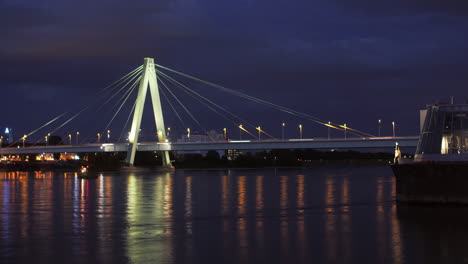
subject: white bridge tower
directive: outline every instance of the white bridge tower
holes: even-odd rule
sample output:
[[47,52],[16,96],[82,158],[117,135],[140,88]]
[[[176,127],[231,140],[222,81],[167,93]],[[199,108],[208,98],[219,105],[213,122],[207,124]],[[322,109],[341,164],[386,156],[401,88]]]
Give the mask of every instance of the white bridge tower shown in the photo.
[[[134,111],[131,130],[129,136],[129,146],[127,154],[127,163],[132,166],[133,165],[137,148],[140,128],[144,107],[148,86],[150,87],[151,98],[157,131],[158,141],[163,142],[167,141],[160,99],[155,67],[153,58],[144,58],[144,64]],[[163,151],[162,156],[162,166],[171,166],[171,164],[168,151]]]

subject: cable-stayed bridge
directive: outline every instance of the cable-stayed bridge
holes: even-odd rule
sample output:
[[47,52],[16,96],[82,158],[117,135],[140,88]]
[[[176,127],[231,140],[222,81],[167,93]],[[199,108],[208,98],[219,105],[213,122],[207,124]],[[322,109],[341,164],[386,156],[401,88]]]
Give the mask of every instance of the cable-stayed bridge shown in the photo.
[[[248,95],[198,78],[155,63],[152,58],[145,58],[144,64],[138,67],[109,86],[99,92],[97,98],[103,98],[104,102],[95,101],[94,106],[97,110],[90,110],[93,106],[86,106],[72,114],[66,113],[61,114],[25,135],[21,139],[7,147],[0,148],[0,155],[51,153],[64,153],[127,152],[127,163],[133,165],[136,151],[162,151],[163,165],[170,165],[169,151],[228,150],[259,150],[282,149],[340,149],[363,148],[393,148],[397,142],[402,147],[416,147],[418,137],[395,137],[394,129],[392,137],[378,137],[345,125],[323,120],[311,115],[307,114]],[[255,126],[223,105],[216,102],[168,74],[170,73],[214,89],[281,112],[328,129],[328,135],[327,139],[317,138],[303,138],[302,124],[299,125],[299,139],[285,139],[284,132],[285,123],[282,124],[282,134],[281,139],[277,139],[259,126]],[[196,116],[188,108],[170,87],[172,85],[194,100],[201,107],[206,107],[215,114],[235,125],[239,130],[239,139],[243,133],[251,138],[242,140],[228,140],[225,127],[223,140],[210,137],[209,142],[169,142],[168,135],[170,128],[166,129],[160,95],[161,94],[183,128],[188,127],[182,117],[184,113],[201,131],[207,131]],[[70,145],[56,145],[48,144],[51,137],[68,126],[79,116],[88,110],[94,115],[113,101],[112,112],[109,119],[101,133],[97,133],[97,143],[85,143],[84,139],[78,143],[79,132],[76,132],[76,144],[72,144],[72,133],[67,135]],[[152,108],[156,125],[155,142],[140,142],[141,125],[148,88],[150,91]],[[138,92],[124,125],[120,125],[121,129],[120,137],[114,142],[109,142],[110,127],[126,104],[134,94],[134,90]],[[330,138],[330,130],[337,130],[343,132],[343,138]],[[43,142],[41,135],[35,144],[24,144],[28,139],[41,134],[45,134]],[[108,142],[102,143],[101,137],[105,137],[107,133]],[[190,137],[191,129],[187,128],[187,137]],[[128,125],[131,118],[131,125],[129,130]]]
[[[418,141],[418,137],[377,137],[375,138],[327,139],[278,140],[234,140],[222,142],[218,141],[213,142],[173,143],[168,142],[164,143],[152,142],[148,142],[138,143],[137,148],[140,151],[187,151],[210,150],[258,150],[281,149],[341,149],[364,148],[368,149],[377,148],[394,148],[396,141],[402,147],[415,147]],[[84,153],[89,152],[127,152],[129,143],[104,143],[102,144],[59,145],[55,146],[37,146],[21,148],[6,148],[0,149],[0,154],[30,154],[66,152]]]

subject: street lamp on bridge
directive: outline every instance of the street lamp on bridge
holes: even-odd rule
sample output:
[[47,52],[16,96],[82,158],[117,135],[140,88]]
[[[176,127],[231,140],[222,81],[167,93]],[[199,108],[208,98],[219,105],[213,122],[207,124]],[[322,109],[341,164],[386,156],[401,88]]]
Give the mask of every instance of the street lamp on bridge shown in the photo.
[[328,128],[328,140],[330,140],[330,130],[331,126],[330,128],[331,124],[331,121],[329,121],[328,124],[329,125]]
[[0,136],[0,149],[2,147],[3,141],[3,136]]
[[395,123],[393,120],[392,123],[393,137],[397,136],[396,135],[395,130]]
[[300,139],[302,139],[302,124],[299,124],[299,127]]
[[344,131],[345,141],[347,138],[347,126],[345,123],[343,127],[344,127]]
[[255,128],[258,130],[258,140],[262,139],[261,138],[261,127],[259,126]]
[[241,123],[239,126],[239,140],[243,139],[242,138],[241,135],[242,137],[242,132],[243,126]]
[[68,134],[68,138],[69,138],[70,145],[72,145],[72,135],[70,134]]
[[223,128],[223,130],[224,140],[227,140],[227,128]]
[[77,145],[79,141],[78,138],[80,134],[81,133],[77,131],[76,134],[76,143]]
[[100,143],[101,139],[101,134],[99,133],[97,133],[97,142]]
[[282,126],[282,140],[286,139],[285,138],[284,132],[285,128],[285,124],[286,125],[283,121]]
[[111,131],[109,130],[107,130],[107,138],[108,144],[110,141],[110,135]]
[[379,119],[378,122],[378,137],[382,136],[381,135],[381,119]]
[[23,143],[23,149],[25,146],[25,140],[27,137],[27,135],[24,135],[22,139]]

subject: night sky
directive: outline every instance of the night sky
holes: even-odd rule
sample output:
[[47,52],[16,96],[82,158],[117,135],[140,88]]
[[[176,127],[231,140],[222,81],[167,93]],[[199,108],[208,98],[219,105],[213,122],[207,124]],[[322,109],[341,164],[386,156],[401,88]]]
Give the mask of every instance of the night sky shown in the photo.
[[[465,102],[468,98],[468,2],[464,0],[381,0],[306,0],[245,0],[235,1],[203,0],[163,0],[159,1],[87,0],[76,1],[58,0],[0,0],[0,71],[1,105],[0,126],[12,126],[17,134],[27,133],[62,112],[79,108],[92,99],[97,91],[143,63],[143,57],[154,57],[158,63],[260,98],[312,115],[376,134],[378,118],[384,121],[383,134],[391,135],[391,121],[396,121],[398,135],[417,135],[419,127],[419,109],[438,100],[448,102],[451,95],[458,102]],[[299,122],[303,123],[305,136],[326,136],[326,128],[271,112],[238,99],[212,93],[219,104],[236,103],[229,108],[254,124],[260,124],[276,136],[280,138],[280,122],[288,122],[288,133],[293,134]],[[207,129],[220,129],[228,125],[194,109]],[[86,120],[79,121],[60,133],[79,130],[94,133],[95,128]],[[177,121],[169,110],[165,115],[167,126],[175,126]]]

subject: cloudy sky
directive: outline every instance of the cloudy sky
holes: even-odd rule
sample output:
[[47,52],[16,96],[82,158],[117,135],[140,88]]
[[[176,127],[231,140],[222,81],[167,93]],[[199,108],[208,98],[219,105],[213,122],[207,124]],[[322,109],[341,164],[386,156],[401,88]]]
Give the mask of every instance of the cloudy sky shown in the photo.
[[[1,107],[0,126],[11,126],[18,134],[26,133],[73,106],[86,104],[98,90],[113,82],[142,63],[144,57],[154,57],[158,63],[278,104],[337,123],[345,123],[369,133],[376,134],[378,118],[384,121],[384,133],[391,134],[391,121],[397,122],[399,135],[415,135],[420,127],[418,110],[435,101],[448,101],[451,95],[458,102],[465,102],[468,98],[468,2],[461,0],[391,0],[303,0],[241,0],[237,1],[211,0],[163,0],[159,1],[91,0],[72,1],[68,0],[0,0],[0,69]],[[271,113],[224,95],[214,95],[220,105],[239,101],[229,109],[251,122],[266,127],[279,138],[280,134],[279,124],[283,121],[288,122],[288,134],[296,133],[293,128],[302,121]],[[222,120],[203,120],[209,115],[194,109],[206,129],[219,129],[228,125]],[[309,136],[326,136],[326,129],[304,122],[304,133]],[[67,130],[93,130],[86,121],[78,121]],[[177,121],[168,110],[165,116],[168,126]]]

